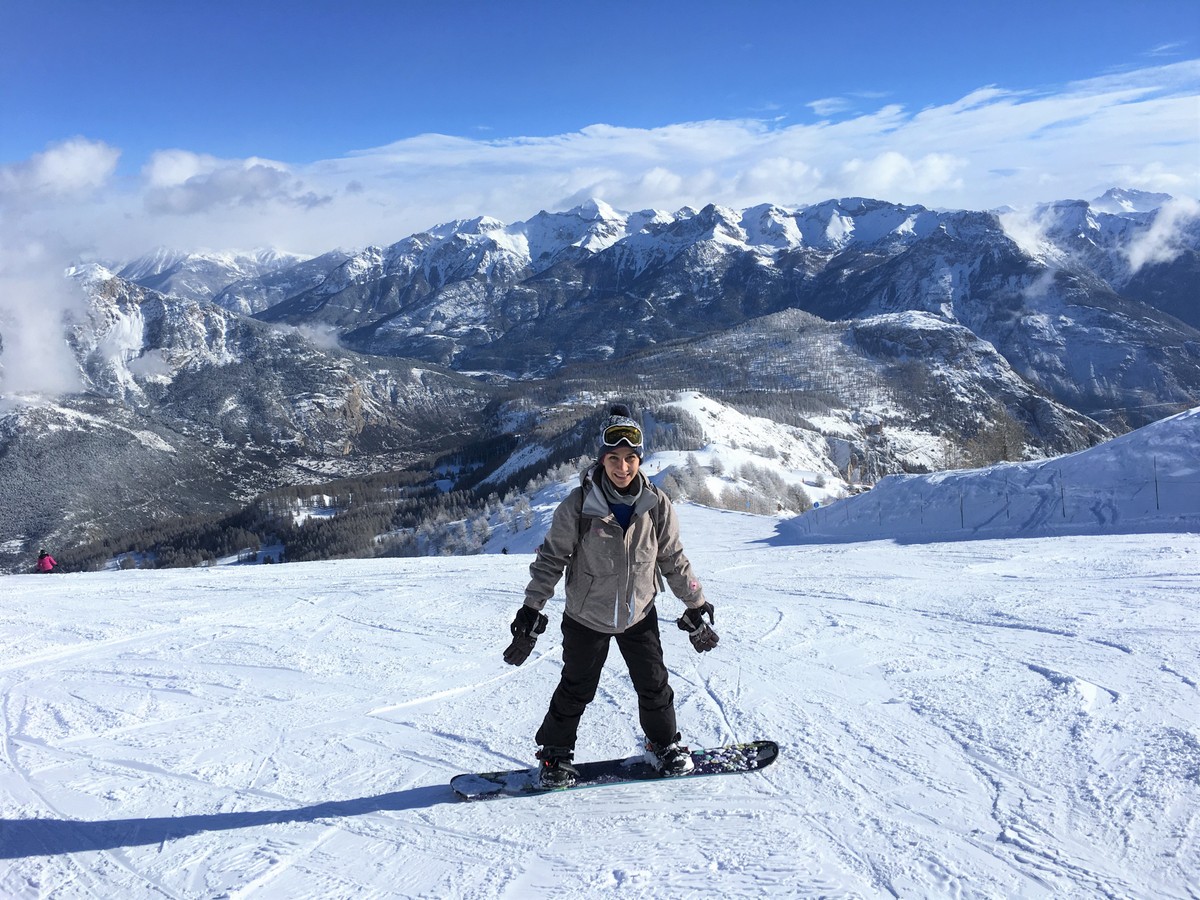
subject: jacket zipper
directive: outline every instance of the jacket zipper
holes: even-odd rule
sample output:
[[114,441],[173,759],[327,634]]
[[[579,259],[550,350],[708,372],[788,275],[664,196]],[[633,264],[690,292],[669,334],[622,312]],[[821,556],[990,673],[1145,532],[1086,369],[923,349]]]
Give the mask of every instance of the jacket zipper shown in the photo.
[[[624,601],[627,611],[626,628],[632,623],[634,613],[635,601],[633,589],[633,565],[630,550],[630,534],[636,523],[636,515],[631,521],[628,529],[622,529],[622,541],[625,565]],[[622,598],[618,597],[616,603],[620,604]],[[618,627],[615,622],[613,627]]]

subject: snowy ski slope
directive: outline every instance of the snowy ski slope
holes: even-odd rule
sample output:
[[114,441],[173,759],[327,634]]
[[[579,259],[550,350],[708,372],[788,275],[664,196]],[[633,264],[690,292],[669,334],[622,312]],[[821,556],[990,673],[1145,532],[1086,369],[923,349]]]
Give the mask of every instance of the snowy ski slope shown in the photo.
[[[7,898],[764,897],[1200,897],[1200,535],[1179,533],[917,543],[780,544],[775,520],[681,505],[684,542],[715,606],[722,642],[714,653],[697,656],[677,629],[663,632],[686,740],[698,746],[768,736],[784,745],[780,762],[762,774],[476,803],[456,801],[446,782],[457,771],[514,766],[532,759],[532,737],[558,675],[558,633],[553,626],[521,669],[501,663],[508,623],[523,595],[527,554],[0,578],[0,895]],[[615,652],[581,731],[582,759],[637,750],[636,701]]]

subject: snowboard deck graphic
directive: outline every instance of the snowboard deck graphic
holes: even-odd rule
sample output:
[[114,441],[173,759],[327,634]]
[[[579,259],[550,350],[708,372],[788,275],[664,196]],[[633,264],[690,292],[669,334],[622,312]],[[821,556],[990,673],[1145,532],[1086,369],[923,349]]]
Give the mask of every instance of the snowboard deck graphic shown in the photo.
[[764,768],[774,762],[780,750],[775,742],[763,740],[690,751],[695,769],[682,775],[662,776],[643,756],[577,763],[579,777],[574,785],[564,788],[543,788],[536,782],[536,768],[483,773],[460,774],[451,779],[450,785],[459,796],[468,800],[555,792],[669,778],[675,780],[694,777],[749,772]]

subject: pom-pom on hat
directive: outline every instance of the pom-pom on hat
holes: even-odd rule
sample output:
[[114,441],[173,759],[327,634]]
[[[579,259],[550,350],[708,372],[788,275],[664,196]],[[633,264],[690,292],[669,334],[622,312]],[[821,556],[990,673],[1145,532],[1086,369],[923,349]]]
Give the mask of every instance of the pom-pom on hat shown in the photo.
[[601,436],[600,458],[618,446],[628,446],[634,450],[640,460],[644,454],[644,440],[642,430],[637,421],[633,419],[629,408],[623,404],[614,404],[610,409],[608,418],[604,421]]

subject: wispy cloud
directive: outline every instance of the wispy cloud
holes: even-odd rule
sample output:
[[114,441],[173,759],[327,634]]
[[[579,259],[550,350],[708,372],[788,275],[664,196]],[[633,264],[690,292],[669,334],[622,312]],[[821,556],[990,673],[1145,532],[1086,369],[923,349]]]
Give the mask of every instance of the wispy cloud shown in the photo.
[[1194,225],[1200,218],[1200,203],[1191,198],[1180,198],[1166,204],[1150,228],[1136,238],[1131,244],[1128,251],[1130,270],[1135,273],[1148,264],[1172,261],[1183,252],[1183,230],[1185,226]]
[[849,111],[854,108],[851,100],[845,97],[830,97],[812,101],[806,105],[819,117],[828,118]]
[[1176,57],[1181,55],[1187,45],[1187,41],[1177,41],[1160,44],[1147,51],[1146,55],[1153,58]]
[[0,403],[28,394],[52,395],[81,388],[79,372],[65,338],[64,329],[69,319],[84,312],[83,296],[75,284],[62,277],[69,250],[66,246],[45,241],[11,228],[6,223],[0,226]]
[[830,118],[858,113],[864,108],[877,104],[888,96],[886,93],[870,91],[856,91],[843,96],[830,97],[817,99],[805,104],[819,118]]
[[64,268],[82,246],[73,231],[73,217],[80,206],[106,208],[107,196],[121,151],[102,142],[75,137],[55,145],[21,163],[0,166],[0,394],[9,400],[23,394],[55,394],[80,387],[78,370],[64,337],[64,320],[83,310],[82,294],[62,277]]

